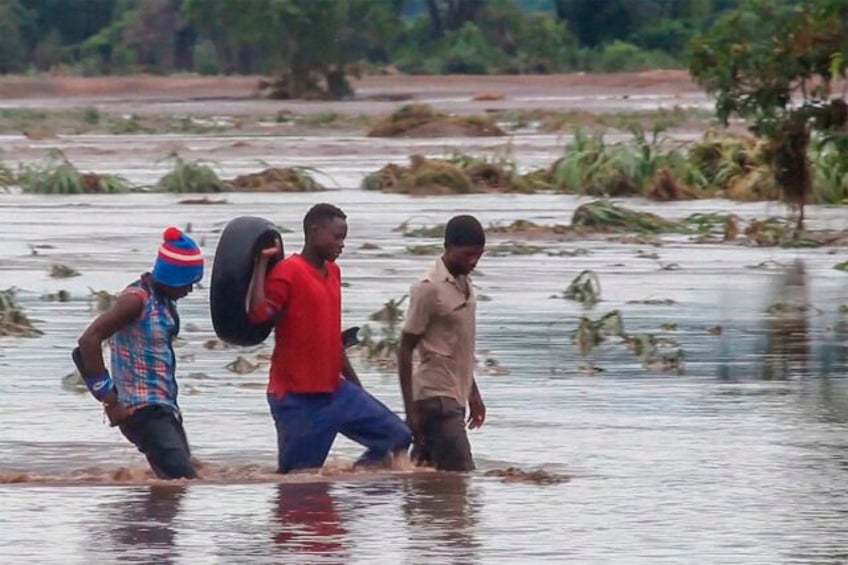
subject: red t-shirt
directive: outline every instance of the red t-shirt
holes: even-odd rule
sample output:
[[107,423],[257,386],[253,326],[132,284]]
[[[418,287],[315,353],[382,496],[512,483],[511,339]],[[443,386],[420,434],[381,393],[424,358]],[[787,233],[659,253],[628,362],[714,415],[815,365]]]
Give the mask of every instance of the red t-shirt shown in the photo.
[[300,393],[323,393],[335,391],[339,384],[342,371],[341,310],[341,280],[339,267],[333,262],[326,262],[326,275],[297,253],[276,264],[268,274],[265,283],[265,301],[250,311],[250,320],[260,322],[279,316],[275,324],[275,345],[271,363],[268,393],[281,397],[288,391]]

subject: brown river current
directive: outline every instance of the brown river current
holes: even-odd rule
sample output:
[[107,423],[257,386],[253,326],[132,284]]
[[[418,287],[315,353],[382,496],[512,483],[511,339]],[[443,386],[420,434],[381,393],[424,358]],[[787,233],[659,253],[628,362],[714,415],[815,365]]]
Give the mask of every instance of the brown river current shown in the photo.
[[[80,169],[119,173],[139,184],[152,184],[167,167],[155,160],[175,145],[187,156],[215,159],[227,177],[262,168],[259,162],[316,167],[331,177],[332,192],[314,194],[225,194],[226,205],[178,205],[185,195],[149,194],[55,197],[0,193],[0,289],[17,286],[17,299],[44,335],[37,338],[0,337],[0,563],[538,563],[844,563],[848,558],[848,388],[846,373],[848,275],[832,268],[845,258],[845,248],[783,249],[696,243],[688,235],[666,235],[660,248],[603,238],[576,241],[534,240],[542,253],[484,255],[475,283],[484,299],[478,306],[479,383],[489,411],[486,426],[470,435],[479,470],[466,476],[411,470],[407,464],[381,473],[352,472],[357,446],[339,438],[322,474],[282,477],[273,474],[276,440],[264,396],[267,348],[206,348],[212,333],[205,287],[181,301],[182,327],[178,371],[187,432],[204,479],[174,485],[151,479],[142,458],[103,418],[91,398],[62,385],[70,370],[69,348],[96,312],[90,289],[116,291],[150,265],[163,226],[189,224],[211,259],[221,227],[236,215],[261,215],[294,232],[285,235],[288,252],[300,248],[299,219],[312,203],[329,200],[349,213],[350,233],[342,258],[345,325],[361,325],[389,299],[401,297],[434,258],[408,253],[407,246],[439,242],[433,239],[405,237],[394,229],[403,221],[432,226],[459,212],[475,213],[485,224],[525,219],[543,223],[566,223],[583,199],[564,195],[480,195],[420,198],[364,192],[358,188],[362,175],[416,152],[442,156],[453,148],[484,154],[503,146],[504,140],[375,140],[367,138],[195,136],[80,136],[41,141],[3,135],[4,158],[28,161],[59,145]],[[675,340],[686,355],[680,372],[646,365],[614,340],[593,352],[596,373],[588,374],[571,336],[582,314],[594,318],[618,308],[628,333],[652,332]],[[785,213],[781,204],[704,201],[661,204],[633,200],[626,205],[678,219],[695,212],[730,211],[747,218]],[[563,138],[528,134],[513,137],[511,151],[524,169],[548,164],[561,152]],[[358,359],[362,382],[392,409],[402,411],[396,375]],[[579,303],[555,298],[583,268],[600,277],[603,300],[587,311]],[[782,327],[768,322],[765,309],[800,291],[810,304]],[[810,227],[846,229],[845,210],[810,207]],[[802,260],[805,274],[787,291],[782,267]],[[55,262],[74,267],[82,275],[59,280],[48,275]],[[240,355],[260,367],[241,375],[225,367]],[[42,299],[62,289],[71,295],[67,303]]]

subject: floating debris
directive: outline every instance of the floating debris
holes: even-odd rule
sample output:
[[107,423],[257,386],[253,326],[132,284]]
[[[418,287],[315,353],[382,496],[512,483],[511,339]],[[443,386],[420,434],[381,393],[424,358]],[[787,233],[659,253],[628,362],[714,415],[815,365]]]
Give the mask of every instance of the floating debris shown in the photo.
[[494,223],[490,225],[486,231],[495,234],[509,234],[538,236],[549,235],[559,235],[569,233],[573,231],[570,226],[562,225],[541,225],[528,220],[520,219],[506,225]]
[[527,483],[541,485],[547,485],[560,484],[571,480],[568,476],[543,470],[528,471],[515,467],[511,467],[501,470],[492,470],[485,472],[485,476],[501,478],[505,483]]
[[55,293],[46,293],[41,296],[41,301],[54,302],[68,302],[71,297],[69,291],[65,290],[60,290]]
[[237,374],[246,374],[255,371],[259,366],[259,364],[253,363],[242,356],[238,356],[234,361],[226,365],[226,369]]
[[194,198],[184,199],[177,202],[178,204],[185,205],[221,205],[228,204],[228,201],[225,199],[217,199],[213,200],[208,197],[203,197],[201,198]]
[[73,268],[62,264],[53,264],[50,268],[50,276],[54,278],[69,278],[73,277],[80,276],[80,272]]
[[78,393],[84,393],[88,391],[87,387],[79,371],[76,370],[62,377],[61,384],[62,388],[71,392]]
[[510,374],[509,370],[501,365],[497,359],[491,357],[487,357],[482,364],[478,364],[476,374],[483,374],[493,376],[502,376]]
[[673,305],[678,303],[671,299],[644,299],[642,300],[632,300],[627,302],[627,304],[655,305]]
[[529,255],[542,254],[546,250],[542,247],[528,244],[521,242],[508,241],[489,246],[487,247],[486,252],[489,256],[496,257],[520,255]]
[[444,246],[436,244],[432,244],[428,245],[422,245],[408,246],[405,248],[407,253],[414,255],[438,255],[444,251]]

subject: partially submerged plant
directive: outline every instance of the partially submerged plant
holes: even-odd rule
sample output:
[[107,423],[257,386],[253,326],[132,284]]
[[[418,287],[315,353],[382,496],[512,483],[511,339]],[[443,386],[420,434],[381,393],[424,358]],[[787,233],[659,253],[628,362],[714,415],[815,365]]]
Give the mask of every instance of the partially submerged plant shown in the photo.
[[655,233],[662,232],[671,232],[684,233],[689,230],[680,223],[664,219],[652,213],[635,211],[606,200],[598,200],[579,206],[574,212],[572,218],[572,227],[580,227],[603,231]]
[[50,268],[50,276],[54,278],[68,278],[78,276],[80,276],[80,272],[73,268],[63,264],[53,264]]
[[37,337],[43,335],[43,332],[35,328],[33,324],[25,314],[23,310],[17,303],[15,299],[16,288],[9,288],[0,292],[0,337],[12,336],[13,337]]
[[158,189],[166,192],[185,193],[222,192],[230,188],[217,174],[211,166],[200,160],[186,161],[176,152],[172,152],[164,159],[171,163],[171,171],[162,177],[157,184]]
[[308,192],[323,191],[327,189],[314,179],[312,175],[315,170],[307,167],[294,167],[282,168],[270,167],[260,172],[238,176],[230,181],[232,189],[242,191],[265,192]]
[[430,106],[425,104],[408,104],[400,107],[391,114],[378,121],[367,134],[371,137],[431,137],[440,135],[447,131],[458,135],[479,136],[502,136],[506,134],[494,121],[491,117],[482,115],[476,116],[452,116],[438,112]]
[[360,339],[357,349],[366,362],[376,366],[382,370],[392,370],[396,367],[398,350],[400,343],[400,325],[404,317],[404,312],[401,307],[408,295],[403,295],[400,299],[389,299],[380,310],[371,314],[370,319],[381,324],[379,334],[368,324],[364,325],[359,333]]
[[577,328],[572,335],[572,339],[577,345],[582,356],[589,357],[594,352],[595,348],[603,342],[609,337],[614,336],[622,337],[624,333],[623,323],[621,315],[618,310],[614,310],[605,314],[596,320],[591,319],[587,316],[580,316]]
[[408,246],[405,248],[406,252],[412,255],[437,255],[441,253],[444,249],[443,245],[435,244],[431,244],[429,245],[420,245]]
[[486,253],[490,256],[495,257],[521,255],[532,255],[544,253],[545,249],[539,246],[531,245],[521,242],[507,241],[488,246]]
[[408,297],[405,293],[401,298],[388,300],[381,309],[373,313],[369,317],[370,320],[385,323],[392,327],[396,326],[404,317],[404,311],[401,307]]
[[92,304],[97,312],[104,312],[108,310],[117,299],[118,296],[105,290],[101,290],[97,291],[90,287],[89,286],[90,296],[89,298],[91,306]]
[[39,164],[22,166],[16,178],[16,182],[24,192],[47,194],[119,193],[129,191],[129,184],[123,177],[112,175],[101,175],[93,173],[81,173],[66,157],[63,152],[57,149],[51,149],[44,160]]
[[563,298],[576,301],[589,306],[596,304],[600,300],[601,292],[600,280],[592,270],[584,270],[576,276],[562,294]]
[[0,163],[0,187],[8,187],[12,186],[16,183],[15,176],[12,170],[8,167],[2,163]]

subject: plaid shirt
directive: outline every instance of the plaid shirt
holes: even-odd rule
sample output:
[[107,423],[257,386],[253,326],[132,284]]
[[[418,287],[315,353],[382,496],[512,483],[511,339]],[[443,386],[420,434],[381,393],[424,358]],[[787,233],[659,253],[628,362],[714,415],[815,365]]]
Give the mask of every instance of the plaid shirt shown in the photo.
[[151,288],[149,275],[145,275],[126,288],[122,294],[133,294],[142,298],[143,306],[140,316],[114,334],[110,339],[112,374],[120,402],[132,410],[148,405],[164,405],[178,411],[177,398],[178,388],[175,376],[176,361],[173,346],[173,340],[179,332],[179,319],[174,301],[158,294]]

